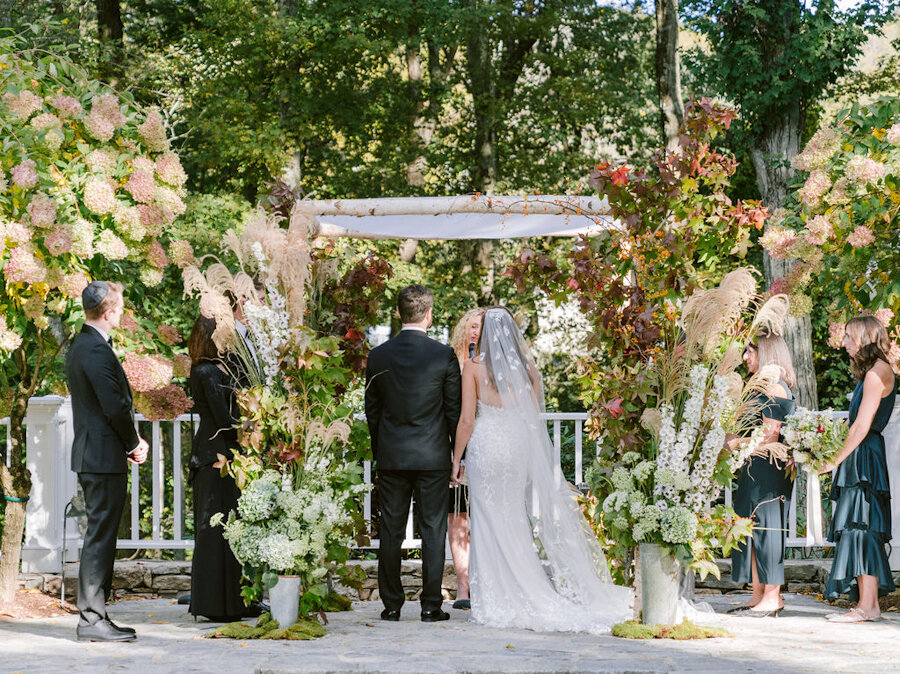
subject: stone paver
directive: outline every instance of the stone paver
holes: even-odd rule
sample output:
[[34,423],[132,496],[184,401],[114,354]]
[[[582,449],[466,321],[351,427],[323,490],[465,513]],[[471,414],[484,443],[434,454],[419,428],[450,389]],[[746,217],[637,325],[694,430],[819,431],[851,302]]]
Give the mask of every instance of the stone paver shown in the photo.
[[[606,672],[619,674],[669,672],[894,672],[900,660],[900,615],[890,614],[878,624],[832,625],[821,618],[832,609],[804,595],[787,595],[788,610],[780,618],[754,619],[706,614],[701,622],[726,627],[736,638],[681,642],[661,641],[645,642],[587,635],[488,629],[468,621],[468,612],[451,611],[451,621],[425,625],[418,620],[418,604],[407,603],[400,623],[379,621],[380,603],[357,602],[352,612],[330,614],[329,635],[311,642],[281,642],[210,640],[200,638],[214,626],[205,622],[194,623],[184,608],[167,599],[121,601],[110,607],[110,615],[118,623],[137,627],[139,640],[130,644],[93,644],[74,641],[76,617],[0,622],[0,674],[12,672],[49,674],[79,672],[243,672],[265,674],[348,672]],[[704,596],[721,612],[744,599],[740,595]]]

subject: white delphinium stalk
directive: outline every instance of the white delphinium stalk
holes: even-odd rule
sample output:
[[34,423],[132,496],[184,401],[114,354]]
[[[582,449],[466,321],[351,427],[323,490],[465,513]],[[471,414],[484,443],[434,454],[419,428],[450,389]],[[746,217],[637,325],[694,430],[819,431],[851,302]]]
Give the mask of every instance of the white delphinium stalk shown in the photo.
[[[664,403],[659,407],[660,413],[659,450],[657,456],[657,467],[661,469],[674,470],[673,455],[676,439],[676,434],[674,418],[674,411],[672,407],[669,403]],[[654,489],[655,495],[659,495],[664,493],[664,487],[657,483]]]
[[763,438],[765,431],[764,426],[758,426],[752,433],[747,443],[742,444],[729,460],[729,466],[732,472],[737,472],[747,460],[758,448]]
[[715,376],[712,390],[703,415],[705,420],[712,423],[705,436],[697,459],[694,463],[691,475],[692,490],[689,496],[690,505],[701,511],[709,510],[713,490],[718,491],[712,479],[719,455],[725,442],[726,434],[723,427],[724,415],[729,399],[730,382],[727,376]]

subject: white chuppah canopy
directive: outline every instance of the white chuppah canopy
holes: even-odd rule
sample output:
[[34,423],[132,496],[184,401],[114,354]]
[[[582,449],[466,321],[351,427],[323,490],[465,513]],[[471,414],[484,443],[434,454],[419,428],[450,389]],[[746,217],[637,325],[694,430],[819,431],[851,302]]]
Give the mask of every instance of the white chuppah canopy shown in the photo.
[[316,218],[319,236],[378,239],[457,240],[470,239],[504,239],[543,236],[559,236],[566,237],[595,233],[615,226],[605,198],[578,196],[537,195],[509,196],[470,195],[451,197],[422,197],[299,201],[294,209]]

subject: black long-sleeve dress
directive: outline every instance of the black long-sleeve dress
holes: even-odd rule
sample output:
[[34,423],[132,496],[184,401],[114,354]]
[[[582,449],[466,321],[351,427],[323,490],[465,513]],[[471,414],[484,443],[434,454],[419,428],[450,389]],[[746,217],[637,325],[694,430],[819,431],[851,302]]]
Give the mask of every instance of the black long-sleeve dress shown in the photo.
[[[740,517],[752,517],[754,524],[751,541],[732,551],[732,579],[736,582],[750,582],[752,578],[751,559],[751,548],[755,553],[758,579],[762,584],[784,585],[784,566],[786,535],[793,481],[785,466],[776,461],[772,462],[766,457],[751,456],[741,469],[734,498],[734,509]],[[772,397],[760,395],[759,423],[763,423],[763,417],[783,422],[793,410],[795,404],[790,390],[785,383],[780,382],[788,392],[789,398]]]
[[211,618],[238,619],[245,609],[241,593],[241,567],[224,538],[222,527],[210,527],[210,518],[219,511],[226,515],[236,507],[240,492],[231,477],[221,477],[219,469],[213,467],[219,453],[229,459],[237,445],[237,434],[234,426],[237,420],[237,408],[234,396],[235,385],[233,378],[213,361],[202,361],[191,367],[190,384],[194,402],[194,410],[199,414],[200,424],[195,437],[189,466],[194,499],[195,545],[192,566],[190,613]]

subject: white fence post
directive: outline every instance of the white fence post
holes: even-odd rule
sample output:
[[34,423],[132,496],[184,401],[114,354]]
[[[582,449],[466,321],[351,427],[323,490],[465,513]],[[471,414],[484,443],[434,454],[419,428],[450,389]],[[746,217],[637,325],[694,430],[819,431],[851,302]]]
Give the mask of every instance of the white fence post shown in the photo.
[[900,396],[895,401],[893,412],[883,434],[885,442],[886,459],[891,491],[892,539],[891,553],[889,559],[891,570],[900,570]]
[[[63,519],[66,505],[75,493],[77,476],[70,470],[70,461],[73,429],[72,425],[71,402],[68,398],[52,395],[29,400],[26,417],[26,464],[31,474],[32,488],[26,510],[25,542],[22,551],[22,569],[26,572],[59,572],[63,542]],[[76,544],[80,537],[76,524],[68,537],[71,544]]]

